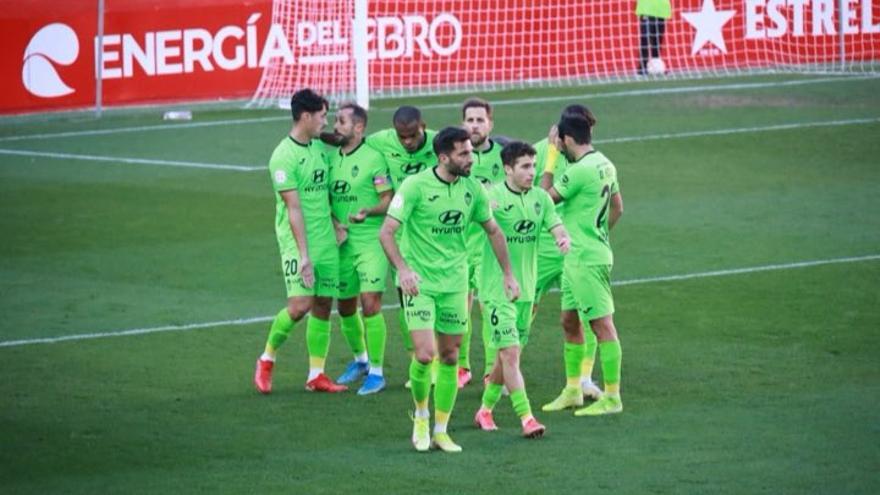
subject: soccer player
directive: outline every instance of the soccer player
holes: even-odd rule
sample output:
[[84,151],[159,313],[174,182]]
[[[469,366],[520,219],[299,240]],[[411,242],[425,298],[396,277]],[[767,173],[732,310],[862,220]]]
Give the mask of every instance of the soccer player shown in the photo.
[[[553,285],[559,285],[563,270],[563,258],[556,247],[553,237],[546,232],[542,232],[539,239],[537,290],[534,309],[537,314],[537,304]],[[551,129],[548,137],[535,144],[536,152],[536,184],[548,191],[552,187],[554,176],[564,172],[568,162],[564,155],[560,154],[555,144],[557,133],[555,124]],[[592,379],[592,375],[598,343],[593,332],[582,332],[584,336],[584,356],[581,367],[581,386],[584,397],[597,400],[602,392]],[[591,111],[583,105],[573,104],[564,108],[561,117],[572,115],[581,115],[589,121],[592,128],[597,122]],[[569,322],[580,325],[584,322]],[[561,211],[561,202],[557,209]]]
[[619,189],[615,167],[604,155],[592,147],[592,127],[590,121],[582,116],[565,116],[559,121],[557,144],[570,163],[564,172],[557,177],[549,192],[555,202],[565,201],[562,210],[563,221],[572,239],[571,250],[565,258],[562,281],[562,320],[565,339],[564,357],[567,384],[558,398],[543,407],[544,411],[555,411],[584,405],[580,383],[581,365],[583,358],[583,329],[578,320],[587,321],[598,340],[599,354],[605,388],[601,397],[591,405],[577,410],[574,415],[601,415],[621,412],[623,407],[620,396],[621,348],[613,319],[614,308],[610,283],[610,274],[613,261],[609,233],[623,213],[623,201]]
[[532,312],[532,303],[535,293],[535,281],[539,232],[547,230],[554,237],[557,248],[563,254],[569,251],[570,241],[548,193],[542,189],[532,187],[535,174],[535,149],[527,143],[514,141],[503,147],[502,155],[506,177],[504,184],[491,188],[488,193],[493,216],[505,236],[514,274],[522,287],[520,297],[516,302],[509,301],[504,293],[500,268],[496,264],[488,263],[482,267],[479,292],[488,324],[491,348],[499,354],[489,373],[489,380],[482,397],[482,405],[476,413],[474,421],[479,428],[489,431],[497,429],[491,412],[501,396],[504,385],[508,388],[515,413],[520,417],[524,437],[531,438],[542,436],[546,428],[533,417],[519,365],[521,349],[528,341]]
[[[334,127],[335,141],[339,143],[339,148],[330,152],[330,200],[335,223],[347,234],[340,246],[340,267],[338,303],[342,332],[355,358],[336,382],[343,384],[351,383],[367,375],[357,394],[365,395],[379,392],[385,388],[383,365],[387,332],[385,319],[381,311],[381,299],[385,286],[388,263],[378,239],[378,233],[392,195],[388,169],[383,155],[363,142],[367,123],[367,112],[357,104],[347,103],[338,107]],[[359,294],[364,319],[357,312]]]
[[[502,146],[489,137],[494,125],[492,107],[488,102],[480,98],[473,97],[466,100],[462,106],[462,126],[468,131],[473,148],[473,162],[471,174],[485,186],[489,187],[504,181],[504,172],[501,157]],[[469,273],[468,277],[470,290],[468,298],[468,324],[466,333],[463,338],[459,354],[458,384],[460,389],[468,384],[472,377],[470,362],[470,344],[472,332],[471,311],[475,291],[479,283],[479,274],[486,238],[480,224],[471,224],[468,234],[467,244]],[[484,376],[488,375],[495,357],[495,352],[490,350],[485,318],[483,318],[483,338],[485,358],[485,369]]]
[[339,272],[337,242],[332,221],[327,188],[329,173],[322,143],[317,138],[326,124],[327,100],[308,88],[295,93],[291,99],[293,125],[289,133],[275,149],[268,164],[276,198],[275,228],[279,246],[288,299],[286,308],[281,310],[273,319],[264,352],[257,361],[254,382],[260,393],[269,394],[272,388],[272,372],[278,348],[286,341],[295,324],[309,312],[306,335],[310,366],[306,389],[310,391],[341,392],[348,388],[333,383],[323,370],[330,343],[330,314],[332,301],[336,294]]
[[[379,131],[367,137],[367,144],[384,155],[389,171],[393,191],[397,192],[406,178],[433,167],[437,164],[437,157],[431,144],[436,132],[427,128],[419,109],[412,106],[401,106],[394,113],[392,119],[392,128]],[[404,346],[408,353],[413,354],[413,346],[404,316],[403,294],[398,286],[398,295],[402,306],[398,314],[400,330]]]
[[[470,222],[480,223],[486,231],[494,253],[503,269],[504,290],[509,299],[514,300],[519,296],[519,286],[512,273],[504,236],[492,218],[485,190],[478,181],[469,177],[472,163],[472,147],[466,130],[449,126],[438,133],[432,144],[438,158],[438,165],[406,180],[393,198],[380,233],[380,240],[391,263],[397,268],[400,285],[404,295],[405,316],[416,352],[410,366],[411,392],[415,403],[414,426],[412,440],[417,451],[426,451],[432,445],[446,452],[461,452],[461,447],[454,443],[446,431],[457,393],[457,362],[459,345],[467,323],[467,293],[466,234]],[[433,440],[429,436],[429,419],[430,365],[435,355],[439,354],[440,362],[436,384],[434,388],[435,420]],[[401,255],[394,233],[404,225],[403,239],[406,249]]]

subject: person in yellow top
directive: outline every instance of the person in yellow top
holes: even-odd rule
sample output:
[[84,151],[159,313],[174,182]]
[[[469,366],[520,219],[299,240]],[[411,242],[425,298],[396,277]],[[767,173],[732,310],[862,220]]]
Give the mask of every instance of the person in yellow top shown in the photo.
[[638,71],[639,75],[645,75],[648,61],[653,58],[659,58],[664,36],[666,20],[670,19],[672,15],[671,0],[637,0],[636,13],[639,19],[640,33],[640,55]]

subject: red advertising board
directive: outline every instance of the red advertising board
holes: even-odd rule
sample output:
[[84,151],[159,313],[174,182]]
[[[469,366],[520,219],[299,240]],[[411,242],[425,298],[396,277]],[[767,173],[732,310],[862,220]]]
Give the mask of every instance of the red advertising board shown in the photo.
[[[309,81],[328,90],[352,86],[350,20],[354,8],[343,0],[149,0],[105,0],[103,41],[99,47],[97,1],[14,0],[0,14],[5,46],[0,56],[4,77],[0,83],[0,114],[92,107],[95,103],[97,67],[101,66],[103,104],[118,105],[250,97],[274,65],[275,77],[297,84]],[[472,85],[541,79],[592,78],[633,74],[639,51],[638,22],[634,14],[634,0],[470,0],[371,0],[369,4],[368,41],[371,90]],[[661,55],[670,71],[690,71],[812,65],[838,61],[857,62],[880,61],[880,0],[843,0],[812,0],[681,0],[675,2]]]

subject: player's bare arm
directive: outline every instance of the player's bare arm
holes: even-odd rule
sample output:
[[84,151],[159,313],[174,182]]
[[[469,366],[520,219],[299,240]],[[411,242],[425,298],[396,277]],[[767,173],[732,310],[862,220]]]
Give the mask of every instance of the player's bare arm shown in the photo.
[[419,291],[418,289],[419,279],[418,275],[410,269],[403,258],[395,239],[395,234],[400,226],[400,222],[396,219],[387,215],[380,231],[380,242],[390,262],[398,270],[398,278],[400,287],[403,293],[407,295],[418,295]]
[[616,193],[611,196],[610,201],[610,209],[608,222],[609,230],[613,228],[622,215],[623,213],[623,202],[621,193]]
[[379,203],[370,208],[362,208],[355,214],[349,217],[350,222],[355,223],[362,223],[368,216],[384,216],[386,213],[393,196],[393,191],[390,190],[379,193]]
[[571,244],[570,238],[564,226],[560,223],[549,230],[554,237],[555,241],[560,253],[565,254],[569,252]]
[[302,212],[299,195],[296,190],[287,190],[279,192],[287,208],[289,222],[300,256],[300,268],[303,280],[303,284],[308,288],[312,288],[314,284],[314,269],[309,256],[306,238],[305,222]]

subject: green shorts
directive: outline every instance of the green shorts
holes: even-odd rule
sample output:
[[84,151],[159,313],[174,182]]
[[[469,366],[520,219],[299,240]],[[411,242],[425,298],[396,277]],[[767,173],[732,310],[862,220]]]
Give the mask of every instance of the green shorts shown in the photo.
[[428,292],[421,290],[419,294],[415,296],[403,295],[403,301],[404,315],[407,327],[410,331],[423,330],[433,330],[439,333],[454,335],[460,335],[465,334],[468,320],[467,305],[467,292],[441,293]]
[[494,349],[501,349],[513,346],[524,347],[528,341],[532,311],[532,302],[489,301],[483,303],[483,314],[487,320],[489,334],[488,343]]
[[559,285],[563,269],[564,257],[557,251],[552,255],[544,253],[539,250],[537,267],[535,301],[537,302],[555,285]]
[[562,310],[577,310],[582,321],[588,322],[614,313],[614,307],[610,279],[611,265],[580,265],[573,263],[566,263],[562,278]]
[[385,254],[377,241],[375,246],[362,247],[356,250],[346,241],[340,249],[338,299],[348,299],[356,297],[361,293],[370,292],[384,292],[389,263]]
[[299,253],[295,246],[280,246],[281,252],[282,268],[286,287],[287,297],[315,296],[337,298],[339,271],[338,249],[328,249],[315,252],[320,253],[320,257],[311,259],[314,266],[315,281],[312,288],[307,288],[303,283],[300,269],[301,265]]

